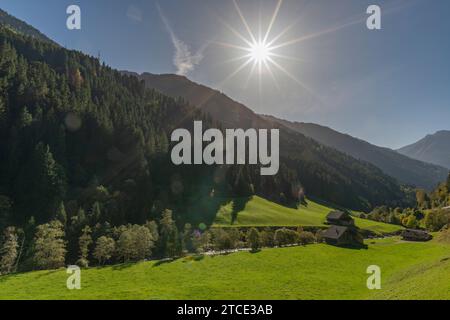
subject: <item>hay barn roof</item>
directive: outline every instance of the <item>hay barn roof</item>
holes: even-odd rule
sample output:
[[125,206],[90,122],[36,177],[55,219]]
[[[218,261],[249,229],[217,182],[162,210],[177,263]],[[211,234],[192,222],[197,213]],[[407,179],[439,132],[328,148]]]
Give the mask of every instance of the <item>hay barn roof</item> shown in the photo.
[[348,227],[339,226],[335,226],[333,225],[324,232],[323,237],[331,239],[339,239],[348,229]]

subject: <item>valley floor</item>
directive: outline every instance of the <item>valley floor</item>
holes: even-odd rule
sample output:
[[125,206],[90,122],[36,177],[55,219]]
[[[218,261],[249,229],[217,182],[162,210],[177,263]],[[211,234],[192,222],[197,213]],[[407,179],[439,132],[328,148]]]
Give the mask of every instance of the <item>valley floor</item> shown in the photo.
[[[184,299],[373,299],[450,299],[450,246],[433,241],[426,243],[411,243],[402,241],[398,238],[368,241],[369,248],[361,250],[346,249],[320,244],[298,247],[271,249],[265,249],[258,253],[242,252],[229,255],[197,258],[190,257],[171,262],[148,262],[82,270],[81,277],[82,289],[71,291],[66,288],[67,275],[65,270],[34,272],[0,277],[0,299],[167,299],[171,300]],[[382,289],[373,291],[367,289],[366,282],[369,276],[366,271],[369,265],[379,265],[382,273]]]

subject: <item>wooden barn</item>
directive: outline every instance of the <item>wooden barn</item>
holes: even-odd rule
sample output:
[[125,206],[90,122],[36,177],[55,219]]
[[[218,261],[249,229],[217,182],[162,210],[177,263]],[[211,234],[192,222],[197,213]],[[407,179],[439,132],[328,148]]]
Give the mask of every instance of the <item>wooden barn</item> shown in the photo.
[[330,225],[345,226],[354,226],[354,219],[347,212],[339,211],[333,211],[328,214],[326,223]]
[[322,235],[322,236],[327,244],[339,246],[359,246],[364,245],[363,238],[359,232],[357,228],[339,226],[331,225]]
[[433,238],[428,232],[421,230],[411,229],[407,229],[402,231],[402,239],[408,241],[429,241]]
[[356,247],[364,246],[363,238],[358,229],[355,225],[354,220],[349,214],[341,211],[333,211],[328,214],[326,224],[329,224],[330,226],[327,230],[323,232],[322,236],[327,244],[339,246],[343,246]]

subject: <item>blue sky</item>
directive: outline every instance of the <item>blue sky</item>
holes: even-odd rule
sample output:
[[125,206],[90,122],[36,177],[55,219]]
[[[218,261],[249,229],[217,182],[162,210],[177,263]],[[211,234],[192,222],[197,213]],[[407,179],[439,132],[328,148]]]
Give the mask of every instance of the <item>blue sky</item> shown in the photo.
[[[240,50],[223,46],[217,43],[228,43],[243,46],[247,45],[224,25],[228,24],[248,39],[248,34],[231,0],[162,0],[158,2],[151,0],[71,0],[0,0],[0,7],[37,28],[62,45],[96,56],[100,53],[103,61],[117,69],[156,73],[174,73],[180,70],[193,80],[220,90],[259,113],[270,114],[290,120],[319,123],[379,145],[395,148],[414,142],[427,134],[450,128],[450,40],[450,21],[446,16],[450,10],[450,0],[405,0],[391,1],[341,0],[284,0],[269,38],[274,37],[294,22],[298,22],[279,39],[280,43],[306,37],[307,39],[279,49],[278,53],[295,59],[273,58],[290,76],[273,67],[275,82],[267,71],[249,77],[251,64],[226,82],[227,77],[241,65],[243,61],[230,61],[243,54]],[[239,6],[254,34],[267,28],[278,0],[239,0]],[[372,3],[382,7],[382,30],[370,31],[365,27],[366,9]],[[66,27],[66,7],[72,4],[80,5],[82,12],[82,31],[69,31]],[[175,43],[188,62],[182,69],[174,64]]]

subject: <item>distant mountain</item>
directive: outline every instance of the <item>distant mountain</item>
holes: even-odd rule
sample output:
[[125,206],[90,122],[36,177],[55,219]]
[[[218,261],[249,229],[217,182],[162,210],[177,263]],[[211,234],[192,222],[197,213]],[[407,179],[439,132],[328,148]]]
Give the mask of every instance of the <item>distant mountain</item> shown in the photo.
[[[244,105],[235,101],[218,91],[191,81],[185,77],[174,75],[157,75],[146,73],[139,75],[135,73],[122,72],[131,76],[136,76],[145,82],[147,86],[174,98],[181,98],[210,116],[219,125],[226,128],[280,128],[280,159],[281,167],[285,167],[301,184],[305,188],[308,195],[349,207],[357,206],[361,208],[368,207],[379,201],[395,202],[405,196],[396,180],[383,173],[380,169],[367,162],[360,161],[335,149],[327,147],[280,123],[256,114]],[[271,195],[276,198],[276,194]]]
[[[448,169],[413,159],[398,153],[393,150],[373,145],[367,142],[336,131],[330,128],[310,123],[291,122],[275,118],[267,115],[266,118],[278,122],[311,138],[327,146],[332,147],[351,156],[371,163],[378,167],[387,174],[397,179],[403,183],[431,190],[436,187],[439,183],[445,180],[448,174]],[[450,151],[450,147],[446,148]],[[450,139],[446,142],[450,142]]]
[[0,24],[14,31],[22,34],[28,36],[47,42],[54,44],[57,44],[38,30],[26,23],[18,19],[4,11],[0,8]]
[[402,154],[418,160],[424,161],[445,167],[450,170],[450,131],[446,130],[442,130],[444,131],[439,131],[432,135],[428,135],[424,138],[413,144],[404,147],[396,151]]

